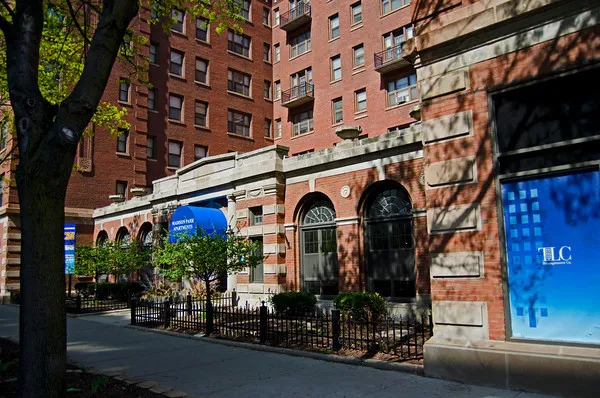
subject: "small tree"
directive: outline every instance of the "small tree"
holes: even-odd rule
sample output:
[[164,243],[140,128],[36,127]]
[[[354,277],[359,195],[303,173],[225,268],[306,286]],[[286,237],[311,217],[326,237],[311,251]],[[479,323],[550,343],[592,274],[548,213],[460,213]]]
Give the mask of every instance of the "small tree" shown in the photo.
[[110,242],[104,245],[104,249],[108,252],[106,254],[108,273],[114,276],[117,282],[121,275],[128,275],[141,269],[148,263],[148,249],[141,248],[136,243],[123,244],[119,242]]
[[97,282],[100,275],[108,273],[108,268],[107,255],[108,251],[105,246],[97,245],[99,246],[78,246],[76,251],[75,274],[79,276],[90,276],[94,277],[94,281]]
[[205,283],[207,295],[207,335],[213,331],[212,303],[210,285],[224,274],[239,272],[246,268],[254,268],[262,259],[258,254],[258,244],[230,231],[226,234],[214,232],[209,234],[199,228],[194,235],[183,234],[179,236],[177,242],[171,243],[167,237],[162,246],[155,249],[154,259],[161,268],[161,273],[167,278],[174,281],[180,281],[185,278],[195,278],[201,280]]

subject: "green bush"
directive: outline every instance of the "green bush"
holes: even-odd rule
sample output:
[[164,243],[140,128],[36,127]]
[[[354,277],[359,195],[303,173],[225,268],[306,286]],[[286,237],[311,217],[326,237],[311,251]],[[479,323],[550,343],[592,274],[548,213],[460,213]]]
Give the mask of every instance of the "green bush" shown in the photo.
[[272,296],[270,300],[277,313],[284,313],[290,315],[302,315],[314,311],[317,299],[314,294],[306,292],[283,292]]
[[386,308],[386,299],[376,293],[362,292],[344,292],[335,297],[334,302],[338,309],[348,314],[356,320],[363,320],[363,321],[380,319],[384,315]]
[[95,298],[100,300],[109,299],[124,301],[126,301],[134,295],[138,295],[144,291],[144,287],[138,282],[130,282],[110,283],[103,283],[95,285]]

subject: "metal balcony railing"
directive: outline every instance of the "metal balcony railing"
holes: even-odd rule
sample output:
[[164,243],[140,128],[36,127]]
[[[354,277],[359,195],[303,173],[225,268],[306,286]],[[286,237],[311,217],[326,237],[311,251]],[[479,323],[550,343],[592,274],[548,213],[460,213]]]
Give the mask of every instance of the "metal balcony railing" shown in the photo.
[[306,83],[300,85],[292,87],[292,88],[281,93],[281,100],[282,106],[294,106],[306,103],[314,99],[313,92],[314,88],[312,84]]
[[291,9],[285,13],[280,16],[280,27],[285,30],[292,30],[306,22],[311,19],[311,5],[303,2],[297,6]]
[[402,48],[405,42],[403,42],[395,46],[374,54],[374,70],[383,72],[390,68],[395,69],[395,66],[400,67],[411,62],[403,57]]

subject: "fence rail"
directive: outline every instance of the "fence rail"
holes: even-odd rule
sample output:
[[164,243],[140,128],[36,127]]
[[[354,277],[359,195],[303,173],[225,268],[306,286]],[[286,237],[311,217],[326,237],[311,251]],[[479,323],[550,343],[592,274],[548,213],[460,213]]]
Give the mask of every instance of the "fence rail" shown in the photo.
[[[236,306],[235,294],[231,297],[223,297],[214,301],[211,312],[204,299],[188,298],[181,300],[164,299],[133,301],[131,308],[131,324],[150,327],[164,327],[187,333],[205,332],[226,338],[279,346],[299,348],[366,351],[371,352],[383,352],[406,359],[412,358],[417,359],[422,358],[423,345],[433,334],[430,318],[427,313],[404,317],[398,317],[387,314],[379,319],[366,321],[354,319],[350,315],[333,308],[332,312],[320,311],[299,315],[284,314],[273,311],[264,304],[256,308]],[[213,323],[209,325],[211,314]]]

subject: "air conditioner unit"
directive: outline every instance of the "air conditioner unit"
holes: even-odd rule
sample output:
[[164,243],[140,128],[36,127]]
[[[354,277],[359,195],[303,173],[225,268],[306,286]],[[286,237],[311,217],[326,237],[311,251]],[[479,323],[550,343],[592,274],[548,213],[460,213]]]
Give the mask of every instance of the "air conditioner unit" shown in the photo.
[[398,95],[397,94],[396,99],[397,104],[399,104],[403,103],[408,102],[409,99],[407,95]]

